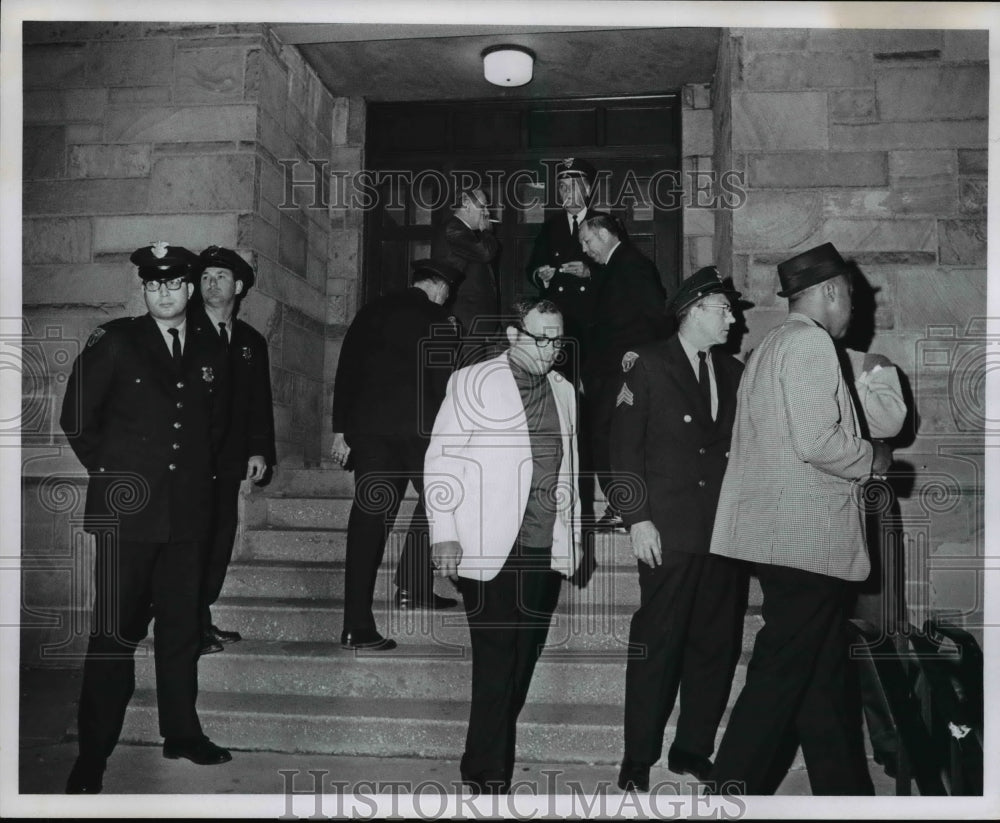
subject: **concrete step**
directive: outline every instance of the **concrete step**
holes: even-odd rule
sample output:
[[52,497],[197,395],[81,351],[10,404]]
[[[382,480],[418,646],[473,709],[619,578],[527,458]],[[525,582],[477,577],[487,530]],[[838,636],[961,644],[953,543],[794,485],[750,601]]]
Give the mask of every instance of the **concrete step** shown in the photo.
[[[201,690],[198,700],[199,716],[206,733],[218,744],[238,750],[295,752],[340,755],[445,758],[463,750],[469,709],[467,701],[404,699],[387,700],[380,697],[326,697],[212,692]],[[519,718],[516,759],[525,762],[598,763],[617,764],[622,756],[622,705],[533,702],[530,697]],[[123,743],[160,742],[155,693],[144,688],[135,692],[127,713],[121,739]],[[675,727],[668,723],[667,740],[672,739]]]
[[[387,700],[406,699],[468,701],[471,687],[471,649],[467,646],[443,646],[428,644],[401,646],[391,653],[355,653],[342,649],[337,642],[293,642],[246,640],[226,646],[224,652],[203,656],[199,661],[199,687],[202,691],[326,697],[369,697],[375,694]],[[536,668],[529,695],[530,701],[581,704],[603,703],[616,708],[623,705],[627,656],[624,649],[599,655],[592,653],[570,657],[546,648]],[[136,677],[139,688],[154,689],[155,681],[151,645],[148,654],[136,657]],[[749,653],[745,651],[737,668],[732,689],[737,693],[744,684]]]
[[[212,609],[214,622],[225,629],[238,631],[246,638],[272,640],[317,642],[338,640],[342,628],[343,599],[228,597],[219,600]],[[629,623],[635,607],[628,605],[607,604],[595,609],[583,599],[581,590],[567,584],[562,590],[559,607],[554,615],[547,644],[574,653],[580,650],[619,650],[627,646]],[[468,629],[465,615],[460,605],[453,609],[435,612],[425,611],[404,612],[394,608],[390,600],[375,600],[373,607],[376,624],[382,634],[406,645],[431,643],[446,646],[467,645]],[[755,633],[761,624],[759,606],[749,606],[744,640],[748,631]]]
[[[309,561],[256,560],[232,563],[229,568],[222,597],[318,598],[343,597],[345,584],[345,564],[341,562],[324,563]],[[629,604],[637,608],[639,601],[638,577],[634,565],[599,565],[581,593],[584,601],[595,605],[607,603]],[[375,598],[385,602],[395,594],[394,578],[398,562],[397,551],[390,551],[380,566],[376,582]],[[435,583],[439,594],[458,597],[450,583],[439,580]]]
[[354,474],[340,469],[292,469],[279,467],[274,473],[272,481],[265,489],[268,495],[292,497],[352,497],[354,490]]

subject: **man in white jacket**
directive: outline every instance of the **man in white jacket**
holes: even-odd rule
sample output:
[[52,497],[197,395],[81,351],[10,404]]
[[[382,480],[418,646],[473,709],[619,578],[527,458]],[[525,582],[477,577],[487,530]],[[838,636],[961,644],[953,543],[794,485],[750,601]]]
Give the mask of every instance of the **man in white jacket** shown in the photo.
[[513,771],[516,720],[526,698],[534,667],[544,644],[563,576],[572,576],[579,562],[579,503],[577,487],[576,402],[573,385],[552,369],[562,347],[563,319],[556,306],[547,300],[529,299],[515,305],[516,318],[505,328],[510,347],[502,355],[453,373],[437,418],[425,459],[425,491],[436,573],[455,579],[462,594],[470,629],[473,668],[470,718],[460,776],[475,792],[508,792]]

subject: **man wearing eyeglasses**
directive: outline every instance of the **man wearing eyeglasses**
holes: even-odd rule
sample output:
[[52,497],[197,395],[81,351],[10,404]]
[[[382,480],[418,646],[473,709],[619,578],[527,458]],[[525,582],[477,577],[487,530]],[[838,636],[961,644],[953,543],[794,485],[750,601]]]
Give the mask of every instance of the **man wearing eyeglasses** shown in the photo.
[[472,649],[472,694],[465,748],[460,767],[462,780],[476,792],[505,793],[510,789],[514,765],[516,719],[523,706],[560,592],[561,576],[570,577],[580,563],[575,391],[569,380],[551,369],[562,345],[563,325],[560,311],[548,300],[528,299],[515,304],[516,317],[505,329],[510,349],[495,358],[457,371],[449,379],[445,399],[437,416],[424,464],[424,487],[431,524],[432,556],[438,574],[455,579],[464,598]]
[[622,507],[639,573],[640,605],[631,620],[625,694],[624,755],[618,782],[622,789],[648,790],[650,767],[660,759],[666,724],[680,690],[681,706],[674,739],[668,754],[668,769],[704,780],[711,770],[715,736],[727,702],[740,651],[748,581],[747,571],[738,561],[709,554],[715,510],[727,462],[742,364],[720,349],[734,320],[730,300],[740,296],[720,279],[715,266],[703,268],[684,281],[666,308],[679,319],[679,331],[669,339],[636,347],[623,356],[611,433],[611,465],[616,481],[631,491],[631,505]]
[[231,761],[231,754],[204,736],[195,707],[200,638],[198,608],[201,561],[200,544],[210,528],[213,460],[228,421],[228,372],[216,334],[187,324],[185,310],[194,287],[189,279],[199,263],[196,255],[184,248],[160,242],[133,252],[148,314],[115,320],[96,329],[73,366],[59,421],[73,450],[89,474],[84,527],[96,536],[94,609],[78,713],[79,754],[67,782],[66,793],[100,793],[106,762],[115,747],[134,686],[135,646],[146,637],[151,617],[155,622],[154,654],[160,731],[165,759],[185,758],[203,766]]
[[451,312],[460,324],[463,337],[473,339],[462,347],[462,358],[465,364],[480,356],[487,339],[497,331],[497,320],[499,312],[499,293],[494,266],[500,251],[499,243],[493,233],[487,200],[482,188],[474,187],[458,193],[458,207],[433,238],[431,257],[449,264],[463,275],[462,285],[450,299]]

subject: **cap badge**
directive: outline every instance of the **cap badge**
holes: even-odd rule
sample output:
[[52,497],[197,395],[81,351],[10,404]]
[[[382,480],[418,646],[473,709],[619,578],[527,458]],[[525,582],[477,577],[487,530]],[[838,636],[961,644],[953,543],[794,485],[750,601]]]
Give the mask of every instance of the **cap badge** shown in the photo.
[[168,243],[167,241],[158,241],[151,244],[151,252],[156,258],[161,259],[166,256]]

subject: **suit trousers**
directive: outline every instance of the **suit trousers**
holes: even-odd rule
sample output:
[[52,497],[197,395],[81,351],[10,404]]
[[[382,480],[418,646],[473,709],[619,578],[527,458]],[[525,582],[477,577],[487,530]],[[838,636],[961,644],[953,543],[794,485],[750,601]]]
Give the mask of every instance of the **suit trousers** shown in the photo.
[[98,531],[95,564],[94,609],[78,713],[79,750],[82,757],[102,760],[111,754],[119,738],[129,700],[135,689],[134,656],[137,644],[146,637],[151,616],[154,621],[154,657],[160,734],[166,738],[197,738],[203,736],[196,710],[197,686],[197,665],[200,642],[198,607],[201,555],[199,542],[161,543],[118,541],[112,533]]
[[221,593],[232,554],[238,525],[238,502],[241,483],[241,479],[229,477],[217,477],[213,482],[213,512],[212,531],[204,546],[204,564],[201,588],[200,609],[201,630],[206,633],[213,623],[210,608],[216,601]]
[[472,684],[470,714],[465,749],[461,762],[461,777],[481,784],[494,783],[509,787],[513,771],[516,737],[516,721],[526,699],[535,665],[544,645],[561,586],[561,576],[551,569],[551,547],[539,548],[516,545],[498,575],[488,582],[460,577],[459,582],[469,625],[472,653]]
[[[624,381],[620,371],[614,372],[594,372],[586,376],[584,380],[589,421],[589,458],[590,466],[597,476],[597,481],[606,499],[611,495],[613,477],[610,470],[610,435],[616,400]],[[612,501],[608,499],[608,504],[612,506]]]
[[720,556],[664,550],[661,564],[654,568],[639,562],[640,606],[631,620],[626,681],[624,737],[626,759],[651,766],[661,757],[665,727],[680,690],[681,705],[674,745],[687,752],[710,757],[715,747],[715,737],[728,700],[735,669],[740,656],[749,577],[747,567],[739,561]]
[[763,626],[757,634],[745,685],[730,716],[711,778],[716,786],[743,784],[743,794],[772,793],[776,784],[773,770],[783,742],[794,731],[801,745],[814,795],[871,795],[873,790],[860,737],[859,716],[850,709],[848,695],[848,642],[847,623],[852,587],[847,581],[806,571],[767,564],[755,564],[763,593]]
[[348,523],[345,577],[344,631],[363,633],[376,630],[372,607],[378,571],[383,557],[388,536],[392,528],[408,483],[412,483],[419,498],[416,505],[396,571],[395,584],[421,598],[429,597],[433,589],[433,571],[430,564],[429,530],[423,499],[423,463],[427,442],[424,438],[405,436],[357,436],[350,439],[350,458],[355,474],[355,493]]

